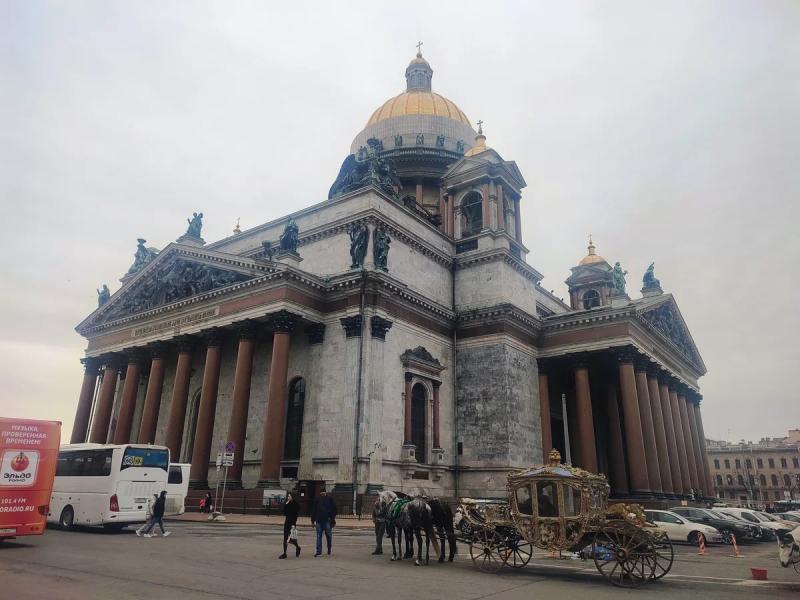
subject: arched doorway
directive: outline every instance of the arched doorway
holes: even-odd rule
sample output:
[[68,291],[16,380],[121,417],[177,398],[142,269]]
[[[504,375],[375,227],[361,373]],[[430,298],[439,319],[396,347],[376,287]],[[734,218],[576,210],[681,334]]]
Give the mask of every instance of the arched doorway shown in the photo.
[[412,442],[415,446],[415,456],[418,463],[427,463],[427,448],[426,444],[427,422],[427,390],[423,384],[417,382],[412,389]]
[[300,458],[302,435],[304,406],[305,398],[305,383],[303,378],[296,378],[289,384],[288,403],[286,417],[285,437],[284,448],[284,460],[297,460]]
[[192,397],[187,415],[187,421],[184,428],[185,434],[185,438],[182,445],[181,461],[185,463],[191,462],[195,437],[201,394],[202,389],[198,389]]

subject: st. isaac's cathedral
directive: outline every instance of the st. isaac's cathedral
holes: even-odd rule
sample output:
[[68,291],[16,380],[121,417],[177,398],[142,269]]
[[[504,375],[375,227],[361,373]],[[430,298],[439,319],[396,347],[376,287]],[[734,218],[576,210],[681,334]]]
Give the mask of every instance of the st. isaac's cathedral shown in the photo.
[[100,291],[99,307],[76,328],[89,342],[71,442],[155,443],[169,446],[173,462],[191,462],[191,488],[204,489],[217,483],[216,455],[227,445],[235,456],[227,477],[232,509],[258,510],[263,489],[300,489],[306,502],[324,485],[348,511],[355,499],[384,488],[453,497],[504,497],[508,470],[535,464],[555,446],[571,464],[608,475],[612,496],[654,502],[712,496],[697,380],[707,371],[672,295],[663,291],[651,264],[640,292],[627,289],[624,270],[601,257],[590,240],[587,254],[570,269],[568,305],[539,284],[543,276],[529,263],[521,232],[521,206],[526,182],[515,162],[504,158],[453,102],[432,90],[433,68],[419,52],[405,70],[406,89],[378,107],[357,134],[326,199],[287,216],[208,244],[202,238],[202,213],[191,216],[186,233],[159,251],[140,238],[134,261],[116,292]]

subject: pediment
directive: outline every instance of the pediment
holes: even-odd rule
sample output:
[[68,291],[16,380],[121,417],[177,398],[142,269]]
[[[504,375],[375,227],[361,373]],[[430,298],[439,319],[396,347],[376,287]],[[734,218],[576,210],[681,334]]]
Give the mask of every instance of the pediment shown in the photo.
[[474,176],[484,171],[493,176],[504,174],[510,184],[519,191],[527,185],[519,169],[514,161],[505,161],[494,149],[489,149],[477,155],[469,157],[463,157],[454,163],[443,176],[445,182],[467,176]]
[[695,343],[673,297],[667,294],[661,302],[648,303],[637,311],[637,316],[648,328],[677,348],[682,355],[704,375],[706,368]]
[[76,328],[79,333],[91,328],[121,319],[132,317],[162,307],[244,282],[264,274],[252,260],[172,244],[163,251],[141,271],[123,285],[110,299],[107,303],[96,310]]

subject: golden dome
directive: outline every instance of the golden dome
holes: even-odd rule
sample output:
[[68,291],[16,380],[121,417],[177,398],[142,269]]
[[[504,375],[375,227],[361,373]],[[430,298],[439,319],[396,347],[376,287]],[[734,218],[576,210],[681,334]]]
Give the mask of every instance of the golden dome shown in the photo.
[[439,94],[430,91],[415,90],[404,92],[388,100],[372,114],[366,126],[369,126],[389,118],[410,115],[428,115],[445,117],[458,121],[467,127],[471,126],[468,118],[453,102]]
[[595,247],[593,243],[590,234],[589,241],[588,252],[587,256],[582,259],[579,263],[579,265],[588,265],[592,264],[605,263],[606,261],[603,257],[595,253]]

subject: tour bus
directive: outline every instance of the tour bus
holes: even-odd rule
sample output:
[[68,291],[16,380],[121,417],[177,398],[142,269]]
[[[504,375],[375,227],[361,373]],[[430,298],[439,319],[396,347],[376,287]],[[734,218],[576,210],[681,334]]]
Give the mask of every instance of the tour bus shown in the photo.
[[53,485],[56,462],[60,440],[61,422],[4,418],[0,417],[0,540],[29,535],[40,535],[44,533],[49,501]]
[[59,452],[55,479],[48,518],[49,523],[57,524],[63,529],[71,529],[73,525],[102,526],[109,528],[122,528],[129,524],[146,522],[148,500],[153,500],[153,496],[167,489],[169,462],[169,449],[163,446],[132,444],[114,445],[85,443],[62,446]]

